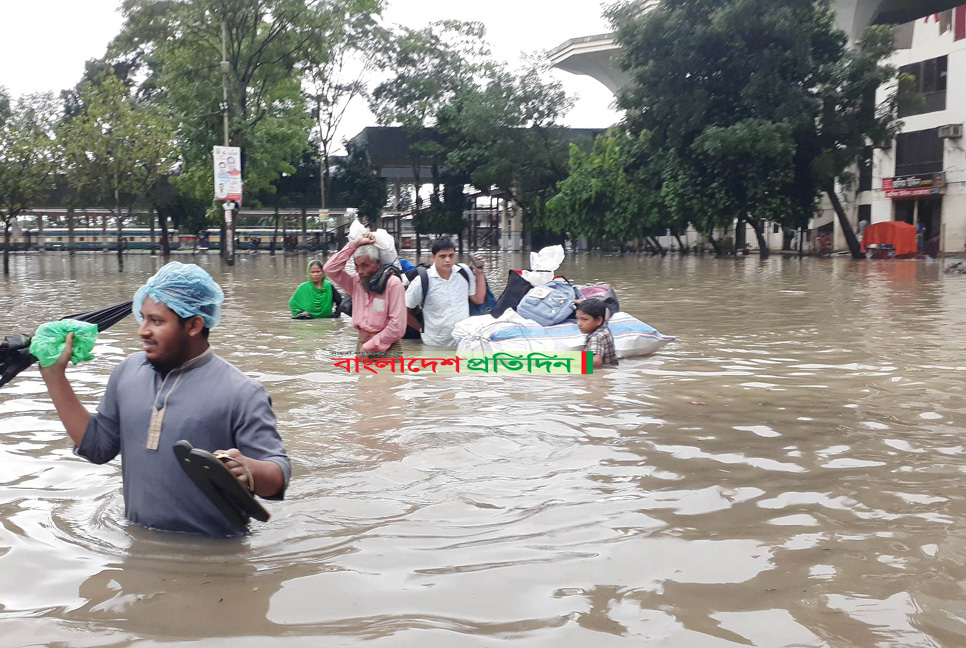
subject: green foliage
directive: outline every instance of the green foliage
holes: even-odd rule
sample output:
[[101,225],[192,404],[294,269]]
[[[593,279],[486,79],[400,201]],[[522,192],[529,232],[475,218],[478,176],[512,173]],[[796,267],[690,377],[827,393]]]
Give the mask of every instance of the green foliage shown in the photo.
[[[490,67],[489,52],[484,40],[485,31],[481,23],[453,21],[439,21],[418,30],[400,27],[385,39],[376,54],[376,66],[392,76],[374,89],[370,98],[370,107],[382,125],[399,125],[406,129],[410,142],[409,150],[416,193],[416,212],[422,211],[423,202],[419,192],[423,181],[420,169],[426,162],[438,169],[450,149],[428,127],[435,125],[448,105],[475,87],[476,79]],[[416,213],[413,226],[421,233],[437,226],[440,214],[438,189],[433,198],[433,214]],[[440,177],[437,170],[433,182],[438,186]]]
[[61,131],[68,181],[73,188],[89,192],[105,204],[114,206],[116,218],[123,219],[122,203],[128,210],[150,190],[161,176],[169,172],[176,161],[175,131],[172,123],[158,107],[139,103],[133,98],[125,84],[109,71],[104,77],[83,86],[80,92],[80,113],[62,125]]
[[388,198],[388,189],[385,181],[380,175],[379,169],[373,166],[367,150],[350,142],[346,143],[346,155],[333,177],[333,193],[336,204],[357,207],[360,218],[372,224],[380,216]]
[[560,120],[573,105],[573,99],[567,96],[560,84],[545,79],[546,65],[535,63],[519,72],[513,72],[492,64],[482,83],[465,85],[437,114],[438,129],[448,150],[444,164],[452,174],[461,175],[474,186],[483,189],[495,187],[509,195],[521,207],[528,222],[540,225],[546,202],[553,194],[556,184],[567,176],[570,145],[565,130],[558,126]]
[[12,103],[5,88],[0,87],[0,211],[6,231],[13,219],[24,210],[31,207],[54,188],[58,157],[55,128],[59,115],[59,106],[51,93],[25,95]]
[[381,125],[400,125],[413,132],[432,125],[441,109],[464,88],[472,85],[475,78],[486,69],[489,51],[485,43],[485,30],[481,23],[453,21],[439,21],[417,30],[400,26],[383,44],[377,55],[377,67],[393,75],[373,89],[370,105]]
[[869,139],[879,143],[895,132],[896,95],[877,107],[872,99],[879,86],[893,78],[895,71],[883,63],[892,51],[891,31],[880,28],[869,30],[860,48],[847,51],[845,35],[835,29],[827,0],[664,0],[657,8],[645,13],[637,3],[623,3],[610,11],[622,49],[620,64],[632,80],[619,94],[619,105],[626,110],[624,125],[631,138],[650,133],[647,161],[660,181],[660,200],[671,229],[691,221],[704,233],[729,224],[736,218],[778,221],[794,230],[813,216],[818,195],[852,164]]
[[[304,65],[305,88],[304,95],[313,123],[313,135],[320,151],[318,163],[328,185],[330,155],[338,131],[348,107],[356,97],[366,97],[368,93],[363,77],[369,73],[374,64],[376,52],[383,48],[389,34],[375,23],[383,8],[384,0],[344,0],[331,10],[339,15],[327,22],[328,30],[324,38],[316,38],[308,46],[318,50]],[[349,74],[353,67],[349,63],[352,58],[360,59],[360,69],[356,74]],[[325,206],[324,190],[320,196],[320,205]]]
[[211,148],[224,143],[220,105],[222,101],[221,38],[223,23],[227,33],[229,144],[242,147],[246,193],[272,192],[272,183],[283,173],[293,173],[292,165],[306,146],[310,120],[301,90],[300,68],[318,61],[324,54],[323,42],[334,21],[343,19],[344,1],[314,2],[307,0],[128,0],[122,5],[126,23],[108,52],[114,59],[130,61],[133,70],[144,76],[138,92],[155,102],[167,106],[176,117],[184,161],[177,182],[197,198],[212,196]]
[[654,199],[659,195],[659,188],[643,172],[653,169],[648,165],[641,165],[635,173],[633,161],[636,142],[623,133],[611,130],[607,135],[598,137],[590,153],[584,153],[575,145],[571,146],[570,175],[557,185],[557,194],[548,201],[546,223],[551,230],[573,236],[585,236],[593,240],[610,240],[621,241],[648,235],[651,229],[660,219],[660,210]]

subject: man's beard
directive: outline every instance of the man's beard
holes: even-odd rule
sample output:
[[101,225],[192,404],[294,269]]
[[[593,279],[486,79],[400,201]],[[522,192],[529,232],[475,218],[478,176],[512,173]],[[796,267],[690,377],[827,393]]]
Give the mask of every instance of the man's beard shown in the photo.
[[181,366],[187,361],[188,346],[186,342],[176,348],[174,353],[170,354],[166,358],[154,360],[149,359],[149,361],[157,372],[164,376]]

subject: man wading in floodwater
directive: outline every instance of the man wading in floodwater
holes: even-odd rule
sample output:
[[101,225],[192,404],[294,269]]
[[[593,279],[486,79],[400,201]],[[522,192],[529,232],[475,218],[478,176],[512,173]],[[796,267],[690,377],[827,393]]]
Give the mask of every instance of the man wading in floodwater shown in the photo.
[[205,271],[196,265],[173,262],[162,267],[135,295],[133,309],[144,351],[128,356],[113,372],[96,414],[91,415],[79,401],[64,373],[72,352],[72,333],[57,364],[40,369],[58,414],[75,446],[75,453],[99,465],[112,460],[120,451],[126,516],[132,522],[154,529],[195,533],[215,537],[229,537],[246,533],[246,529],[227,520],[183,471],[171,447],[179,440],[188,440],[194,447],[231,455],[226,465],[247,489],[253,478],[255,494],[264,498],[281,499],[289,481],[291,466],[277,429],[269,395],[261,385],[212,352],[207,335],[220,322],[223,291]]
[[[380,261],[374,235],[370,233],[348,243],[342,250],[331,257],[323,267],[325,274],[341,288],[350,294],[352,301],[352,324],[358,331],[358,352],[362,354],[397,357],[402,353],[399,342],[406,332],[406,320],[405,291],[398,276],[390,276],[379,286],[373,286],[373,279],[385,271]],[[359,275],[350,275],[344,268],[351,257]]]

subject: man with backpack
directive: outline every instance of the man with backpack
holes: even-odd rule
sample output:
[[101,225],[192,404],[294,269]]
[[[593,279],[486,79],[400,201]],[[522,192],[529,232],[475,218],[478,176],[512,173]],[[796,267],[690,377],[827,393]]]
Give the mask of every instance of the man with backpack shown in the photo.
[[419,330],[420,324],[412,312],[421,306],[423,318],[421,337],[424,344],[436,346],[454,346],[453,331],[456,324],[470,315],[470,302],[480,306],[486,298],[486,279],[482,269],[483,261],[477,257],[477,267],[472,270],[464,264],[457,264],[455,246],[449,238],[439,238],[431,244],[432,264],[427,268],[418,268],[419,272],[411,281],[406,292],[406,305],[409,310],[409,325]]

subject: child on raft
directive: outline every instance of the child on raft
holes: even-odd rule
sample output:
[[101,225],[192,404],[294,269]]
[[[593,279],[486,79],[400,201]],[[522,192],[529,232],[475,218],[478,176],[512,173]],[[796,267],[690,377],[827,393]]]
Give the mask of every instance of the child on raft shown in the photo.
[[603,300],[594,298],[580,301],[576,307],[576,315],[579,330],[587,336],[586,345],[586,351],[593,353],[593,365],[594,369],[606,366],[615,366],[619,365],[613,336],[606,322],[608,312]]

